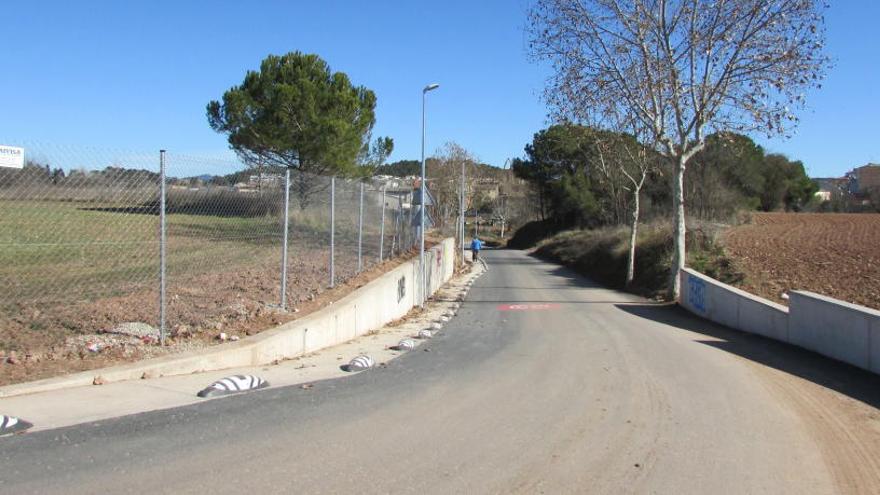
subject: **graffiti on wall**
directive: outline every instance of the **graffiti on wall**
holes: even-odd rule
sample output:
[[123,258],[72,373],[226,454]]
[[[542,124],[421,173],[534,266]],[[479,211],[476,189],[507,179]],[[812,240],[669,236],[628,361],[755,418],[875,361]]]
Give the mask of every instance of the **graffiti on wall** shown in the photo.
[[701,313],[706,313],[705,300],[705,283],[703,280],[696,277],[688,276],[688,302],[692,307]]

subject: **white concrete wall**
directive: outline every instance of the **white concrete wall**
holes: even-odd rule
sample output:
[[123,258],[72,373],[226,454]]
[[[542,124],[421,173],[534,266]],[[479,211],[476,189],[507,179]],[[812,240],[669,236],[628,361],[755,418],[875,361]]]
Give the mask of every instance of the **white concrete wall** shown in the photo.
[[[135,363],[32,382],[0,387],[0,398],[77,386],[91,385],[95,376],[99,375],[107,382],[138,379],[145,373],[163,376],[266,364],[278,359],[292,358],[320,349],[348,341],[404,316],[420,301],[417,282],[419,260],[415,258],[402,264],[329,306],[304,317],[240,341],[214,346],[203,351],[157,358]],[[429,289],[431,295],[454,275],[455,240],[448,237],[426,252],[426,262],[430,268]]]
[[693,313],[731,328],[793,344],[829,357],[880,374],[880,311],[804,291],[793,291],[789,293],[790,301],[788,308],[722,283],[689,269],[685,269],[680,272],[681,282],[680,305]]
[[695,314],[732,328],[787,342],[789,329],[789,311],[786,307],[748,293],[686,268],[680,272],[681,288],[679,304]]
[[790,295],[790,325],[798,330],[790,335],[792,343],[844,362],[875,372],[880,372],[880,311],[849,303],[806,291],[793,291]]

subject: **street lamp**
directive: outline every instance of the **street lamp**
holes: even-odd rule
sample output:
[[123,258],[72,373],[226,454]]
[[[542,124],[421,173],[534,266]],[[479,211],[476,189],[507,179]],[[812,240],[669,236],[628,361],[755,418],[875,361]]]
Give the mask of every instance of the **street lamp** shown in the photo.
[[426,96],[427,92],[437,89],[440,84],[432,83],[423,88],[422,115],[422,131],[421,154],[421,171],[420,194],[420,251],[420,263],[422,298],[421,296],[420,307],[424,307],[424,303],[427,298],[428,289],[427,286],[427,278],[425,258],[425,219],[426,197],[426,177],[425,154],[425,141],[426,137],[425,122],[425,112]]
[[[501,237],[503,241],[505,230],[506,214],[506,210],[505,195],[499,191],[499,197],[501,204]],[[509,163],[511,163],[511,158],[506,158],[502,169],[506,171]],[[504,177],[505,181],[507,178],[505,175]]]
[[466,160],[461,160],[461,170],[459,198],[459,223],[458,227],[460,246],[460,259],[463,267],[465,260],[465,241],[466,233],[465,228],[466,224],[465,217],[466,210],[465,205],[465,176]]

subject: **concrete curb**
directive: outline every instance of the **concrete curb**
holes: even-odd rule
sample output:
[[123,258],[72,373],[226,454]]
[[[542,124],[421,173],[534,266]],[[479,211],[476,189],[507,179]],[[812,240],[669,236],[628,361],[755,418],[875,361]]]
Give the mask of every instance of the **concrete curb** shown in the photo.
[[[100,376],[105,383],[140,379],[145,375],[160,377],[267,364],[276,360],[293,358],[351,340],[403,316],[416,304],[418,260],[414,259],[402,264],[325,308],[304,317],[239,341],[222,344],[203,350],[151,359],[129,364],[87,371],[64,376],[0,387],[0,397],[10,397],[75,387],[92,385],[96,376]],[[447,238],[426,252],[426,263],[430,268],[428,275],[429,291],[432,294],[453,277],[454,271],[455,239]]]

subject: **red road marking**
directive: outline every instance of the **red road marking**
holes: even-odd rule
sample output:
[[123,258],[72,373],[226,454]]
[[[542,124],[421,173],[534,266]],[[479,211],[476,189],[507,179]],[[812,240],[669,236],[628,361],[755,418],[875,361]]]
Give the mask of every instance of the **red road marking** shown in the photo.
[[559,304],[553,303],[541,303],[539,304],[502,304],[497,306],[497,309],[501,311],[525,311],[548,310],[555,309],[559,308]]

